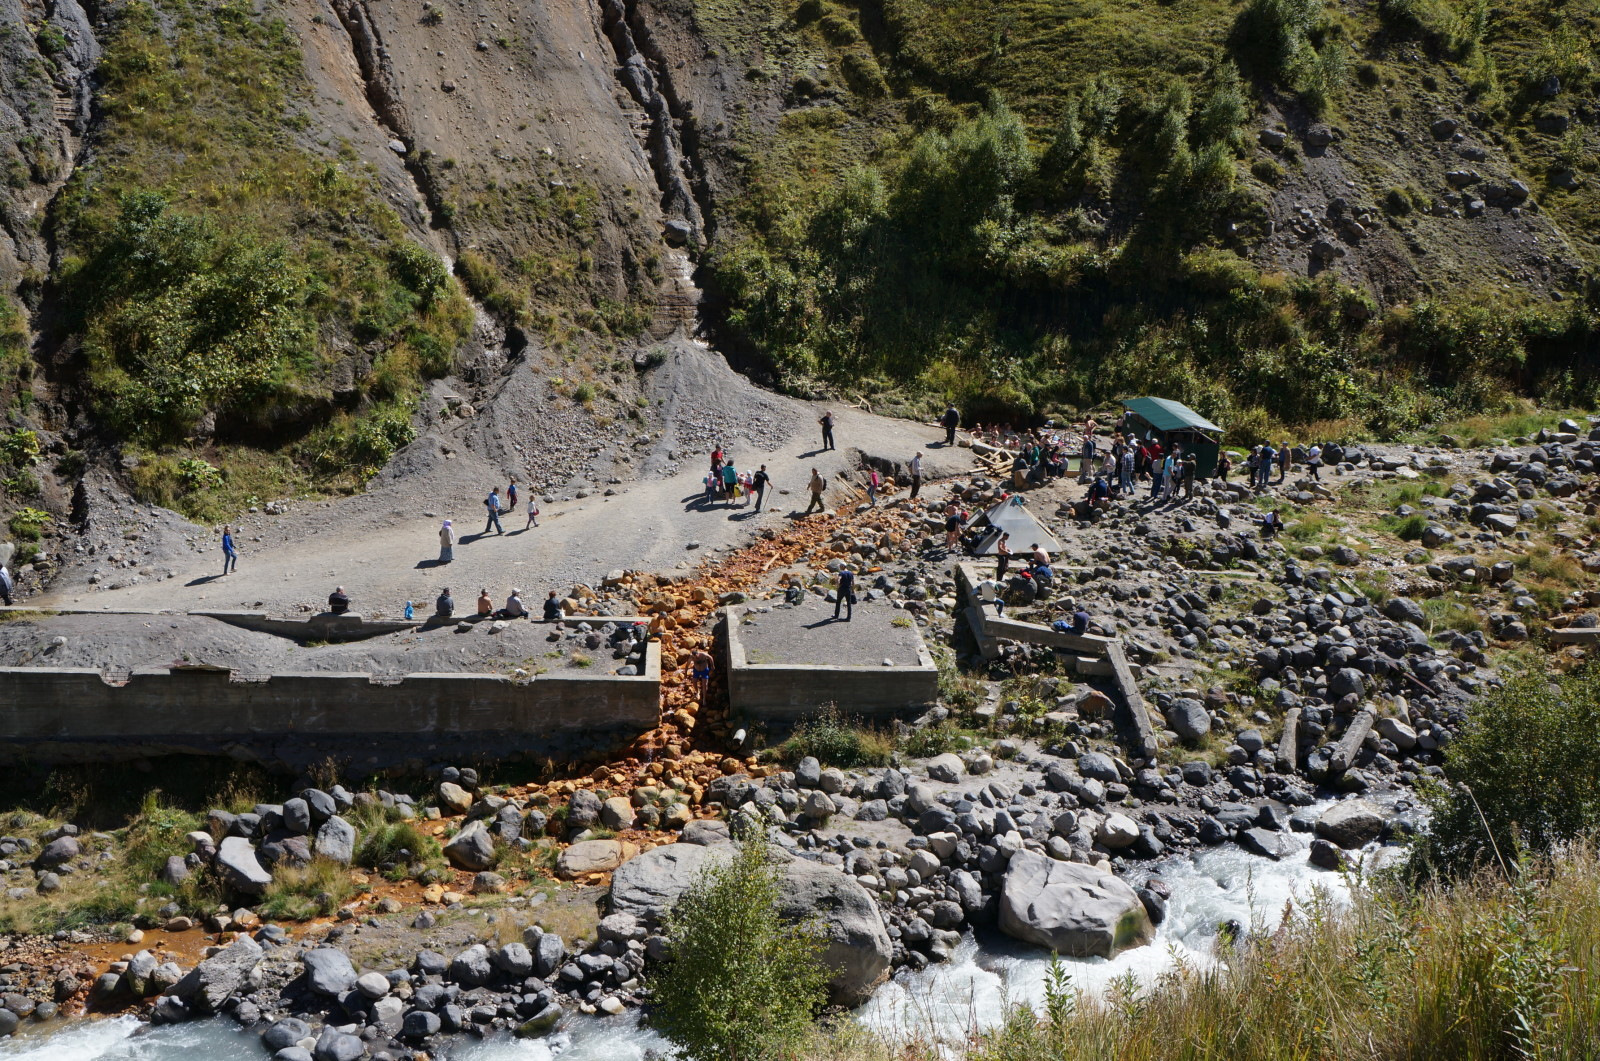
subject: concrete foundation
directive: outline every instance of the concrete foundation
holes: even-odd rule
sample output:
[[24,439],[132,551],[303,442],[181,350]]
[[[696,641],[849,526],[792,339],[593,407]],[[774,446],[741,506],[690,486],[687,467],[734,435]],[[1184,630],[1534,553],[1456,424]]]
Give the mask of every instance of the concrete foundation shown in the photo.
[[492,673],[414,673],[401,676],[320,672],[249,675],[207,667],[149,667],[110,677],[92,668],[0,667],[0,761],[99,761],[184,752],[292,761],[283,749],[368,758],[379,747],[385,760],[429,755],[435,747],[475,749],[478,760],[524,753],[563,756],[626,742],[657,725],[660,700],[660,648],[653,642],[647,648],[642,676],[562,672],[518,680]]
[[[938,671],[915,626],[893,629],[900,651],[880,654],[872,647],[875,625],[890,628],[891,619],[905,614],[881,604],[857,605],[852,622],[829,627],[840,635],[837,650],[826,653],[827,660],[808,659],[797,638],[787,638],[781,660],[769,662],[758,653],[753,659],[739,628],[748,610],[744,605],[727,607],[719,631],[726,649],[725,661],[731,711],[736,715],[757,720],[795,720],[814,716],[832,704],[844,715],[864,717],[881,716],[922,709],[938,698]],[[813,616],[795,609],[775,609],[760,614],[760,621],[781,627],[787,624],[801,630]],[[883,657],[890,658],[894,665],[884,666]]]

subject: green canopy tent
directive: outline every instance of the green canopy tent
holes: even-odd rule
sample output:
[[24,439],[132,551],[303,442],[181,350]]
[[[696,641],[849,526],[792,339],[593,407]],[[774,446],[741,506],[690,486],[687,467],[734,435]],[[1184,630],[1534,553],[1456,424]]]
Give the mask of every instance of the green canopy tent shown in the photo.
[[1203,478],[1214,476],[1224,430],[1180,402],[1154,397],[1139,397],[1124,401],[1125,410],[1130,414],[1130,428],[1137,437],[1155,436],[1167,450],[1174,444],[1182,445],[1185,452],[1194,454],[1197,464],[1196,475]]

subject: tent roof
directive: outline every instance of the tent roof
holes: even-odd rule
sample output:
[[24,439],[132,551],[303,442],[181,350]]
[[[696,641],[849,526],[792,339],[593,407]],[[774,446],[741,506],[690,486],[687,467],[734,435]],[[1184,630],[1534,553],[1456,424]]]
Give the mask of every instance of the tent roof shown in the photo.
[[976,555],[992,555],[1001,533],[1010,533],[1013,552],[1022,553],[1037,543],[1053,554],[1062,550],[1060,543],[1026,506],[1008,498],[985,511],[983,515],[990,528],[974,550]]
[[1151,397],[1127,399],[1123,404],[1128,409],[1148,422],[1159,431],[1198,430],[1220,434],[1224,430],[1181,403],[1166,399]]

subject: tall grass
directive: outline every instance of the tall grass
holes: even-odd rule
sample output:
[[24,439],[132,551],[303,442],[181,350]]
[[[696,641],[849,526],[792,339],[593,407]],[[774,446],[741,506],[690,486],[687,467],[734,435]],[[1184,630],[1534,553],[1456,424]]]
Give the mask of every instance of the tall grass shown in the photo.
[[1534,865],[1513,884],[1497,872],[1482,871],[1452,886],[1409,892],[1395,880],[1378,880],[1358,889],[1346,912],[1315,901],[1291,907],[1223,954],[1225,967],[1181,966],[1146,989],[1123,983],[1101,997],[1086,996],[1063,984],[1048,993],[1043,1011],[1019,1006],[994,1032],[980,1036],[965,1055],[972,1061],[1071,1061],[1075,1059],[1273,1061],[1292,1058],[1471,1059],[1594,1057],[1600,1046],[1600,862],[1592,845],[1584,844]]

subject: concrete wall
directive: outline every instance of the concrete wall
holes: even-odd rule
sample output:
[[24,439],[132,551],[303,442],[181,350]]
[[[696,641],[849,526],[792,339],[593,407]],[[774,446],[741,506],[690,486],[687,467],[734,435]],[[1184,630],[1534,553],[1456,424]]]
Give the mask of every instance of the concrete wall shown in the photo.
[[918,641],[916,666],[827,666],[803,664],[750,664],[737,630],[741,607],[729,607],[718,629],[725,641],[730,708],[735,715],[760,720],[793,720],[814,716],[828,704],[836,705],[842,713],[855,716],[882,716],[922,708],[938,699],[938,671],[925,645]]
[[231,611],[190,611],[191,615],[207,617],[238,627],[298,641],[317,641],[338,642],[358,640],[415,629],[428,619],[425,613],[417,621],[396,620],[368,620],[358,613],[333,614],[319,613],[304,617],[281,617],[259,612]]
[[654,643],[647,649],[645,674],[635,677],[582,673],[544,674],[522,681],[484,673],[416,673],[394,679],[361,673],[283,673],[247,681],[227,672],[197,669],[140,668],[123,680],[107,680],[98,670],[83,668],[0,668],[0,759],[69,758],[82,761],[161,751],[217,752],[309,741],[361,749],[380,742],[412,744],[419,753],[438,741],[476,746],[487,759],[502,751],[575,746],[572,739],[604,735],[625,741],[656,726],[660,699],[660,650]]

